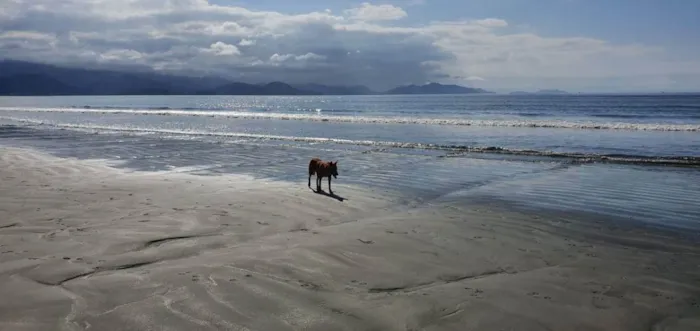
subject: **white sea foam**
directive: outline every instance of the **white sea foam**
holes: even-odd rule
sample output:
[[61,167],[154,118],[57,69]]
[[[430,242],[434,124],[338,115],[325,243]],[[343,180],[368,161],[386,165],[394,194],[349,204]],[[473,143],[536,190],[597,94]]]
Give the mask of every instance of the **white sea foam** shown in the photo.
[[159,116],[192,116],[217,117],[239,119],[256,119],[287,120],[327,122],[375,124],[409,124],[496,127],[554,128],[600,130],[670,131],[700,132],[700,124],[637,123],[553,120],[503,120],[439,118],[406,117],[353,116],[331,115],[325,115],[320,112],[315,114],[260,113],[240,111],[213,111],[174,109],[116,109],[112,108],[104,109],[92,108],[88,109],[80,108],[32,108],[0,107],[0,111],[9,112],[75,113],[92,114],[125,114]]
[[460,156],[464,153],[482,153],[503,154],[527,156],[540,156],[562,158],[567,158],[577,162],[598,162],[644,164],[700,166],[700,157],[686,156],[672,156],[658,157],[639,155],[612,155],[569,153],[560,153],[548,151],[509,149],[496,146],[481,146],[453,145],[407,142],[364,140],[358,140],[335,138],[291,136],[234,132],[221,132],[190,130],[182,130],[104,125],[55,123],[47,121],[6,117],[0,117],[18,122],[36,125],[44,125],[58,128],[105,132],[113,132],[139,134],[152,134],[180,136],[205,136],[253,140],[286,141],[313,143],[324,143],[391,148],[419,149],[432,150],[443,150],[449,152],[448,157]]

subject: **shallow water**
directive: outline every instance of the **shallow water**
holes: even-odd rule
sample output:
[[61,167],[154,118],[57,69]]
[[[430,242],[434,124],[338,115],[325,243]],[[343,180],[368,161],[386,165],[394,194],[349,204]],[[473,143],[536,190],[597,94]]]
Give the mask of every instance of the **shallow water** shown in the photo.
[[700,165],[700,96],[344,96],[322,97],[145,97],[2,97],[0,106],[0,145],[35,147],[62,156],[119,160],[118,166],[141,171],[164,170],[201,174],[240,173],[306,184],[308,158],[339,159],[340,177],[332,183],[338,193],[344,184],[360,184],[376,189],[398,191],[410,201],[497,199],[537,208],[588,212],[644,222],[688,228],[700,228],[700,171],[695,167],[661,166],[657,164]]

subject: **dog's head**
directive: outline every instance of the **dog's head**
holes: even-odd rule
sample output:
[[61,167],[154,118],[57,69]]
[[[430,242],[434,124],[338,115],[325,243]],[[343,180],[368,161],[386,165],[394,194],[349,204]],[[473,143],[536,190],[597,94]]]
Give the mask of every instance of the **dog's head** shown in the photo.
[[334,178],[337,178],[338,174],[338,170],[337,165],[338,161],[333,162],[332,160],[329,164],[330,165],[331,175],[333,175]]

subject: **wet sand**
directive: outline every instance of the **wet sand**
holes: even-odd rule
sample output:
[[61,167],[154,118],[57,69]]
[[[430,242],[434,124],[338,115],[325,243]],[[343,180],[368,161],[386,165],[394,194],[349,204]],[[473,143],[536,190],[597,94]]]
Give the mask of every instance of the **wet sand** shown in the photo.
[[577,330],[700,330],[700,245],[670,231],[609,223],[586,215],[524,212],[496,202],[451,201],[405,204],[399,193],[343,184],[342,177],[332,183],[338,199],[315,193],[303,185],[237,175],[199,176],[175,172],[130,172],[106,166],[103,162],[57,158],[25,149],[1,148],[0,159],[0,330]]

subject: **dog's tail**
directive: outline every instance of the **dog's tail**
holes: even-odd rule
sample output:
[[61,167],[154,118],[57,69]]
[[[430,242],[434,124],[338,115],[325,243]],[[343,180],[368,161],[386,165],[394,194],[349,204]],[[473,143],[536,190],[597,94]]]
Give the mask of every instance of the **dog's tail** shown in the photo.
[[318,160],[315,158],[310,161],[308,169],[309,176],[313,175],[316,171],[317,166],[318,164]]

